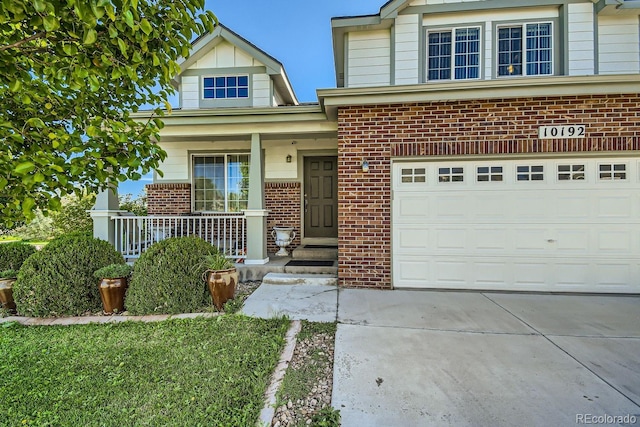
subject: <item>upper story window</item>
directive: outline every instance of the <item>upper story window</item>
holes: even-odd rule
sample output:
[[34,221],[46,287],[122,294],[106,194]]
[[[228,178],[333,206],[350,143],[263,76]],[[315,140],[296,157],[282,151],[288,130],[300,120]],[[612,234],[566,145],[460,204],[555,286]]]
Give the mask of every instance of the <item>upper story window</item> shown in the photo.
[[470,28],[458,28],[443,30],[429,31],[427,38],[428,47],[427,70],[427,80],[446,80],[475,79],[480,78],[480,28],[475,26]]
[[203,82],[203,99],[228,99],[249,98],[249,79],[247,75],[242,76],[230,76],[204,77]]
[[502,26],[498,27],[498,76],[525,76],[548,75],[553,74],[553,28],[551,22],[545,23],[533,23],[517,25]]

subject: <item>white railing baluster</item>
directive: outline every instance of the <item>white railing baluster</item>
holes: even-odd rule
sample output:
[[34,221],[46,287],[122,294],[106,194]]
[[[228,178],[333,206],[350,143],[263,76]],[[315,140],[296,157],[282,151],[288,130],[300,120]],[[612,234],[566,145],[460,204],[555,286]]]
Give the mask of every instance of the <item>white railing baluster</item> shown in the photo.
[[114,221],[115,235],[114,247],[127,258],[132,259],[137,258],[154,243],[171,237],[194,236],[200,237],[217,247],[231,259],[245,258],[246,238],[246,220],[243,214],[216,214],[204,216],[114,216],[110,219]]

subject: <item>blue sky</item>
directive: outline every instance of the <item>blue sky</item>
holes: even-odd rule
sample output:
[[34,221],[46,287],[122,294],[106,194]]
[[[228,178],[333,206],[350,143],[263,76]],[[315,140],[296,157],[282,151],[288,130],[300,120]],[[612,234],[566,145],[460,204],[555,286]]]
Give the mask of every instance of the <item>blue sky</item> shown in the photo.
[[[316,89],[335,87],[335,79],[331,27],[331,17],[343,16],[367,15],[377,13],[386,0],[325,0],[321,1],[299,0],[206,0],[206,8],[214,12],[220,21],[226,26],[277,59],[283,64],[299,100],[303,102],[317,102]],[[138,195],[146,184],[150,183],[151,176],[149,175],[136,182],[130,181],[120,184],[119,193]]]

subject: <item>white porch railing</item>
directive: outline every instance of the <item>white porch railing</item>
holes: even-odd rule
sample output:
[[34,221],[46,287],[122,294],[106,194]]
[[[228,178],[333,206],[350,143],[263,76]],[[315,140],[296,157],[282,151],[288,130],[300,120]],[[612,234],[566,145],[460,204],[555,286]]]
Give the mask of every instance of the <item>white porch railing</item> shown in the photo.
[[138,258],[148,247],[157,242],[171,237],[194,236],[200,237],[217,247],[231,259],[237,260],[246,257],[246,220],[244,214],[219,214],[221,215],[193,216],[111,216],[115,224],[115,248],[126,258]]

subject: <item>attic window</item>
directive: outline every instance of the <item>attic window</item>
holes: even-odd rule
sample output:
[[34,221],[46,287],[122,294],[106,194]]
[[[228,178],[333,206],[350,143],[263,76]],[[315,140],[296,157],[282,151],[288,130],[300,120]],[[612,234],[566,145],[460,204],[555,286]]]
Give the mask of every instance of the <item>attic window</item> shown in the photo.
[[204,77],[203,82],[203,99],[228,99],[249,98],[249,77],[245,75],[243,76],[230,76]]

